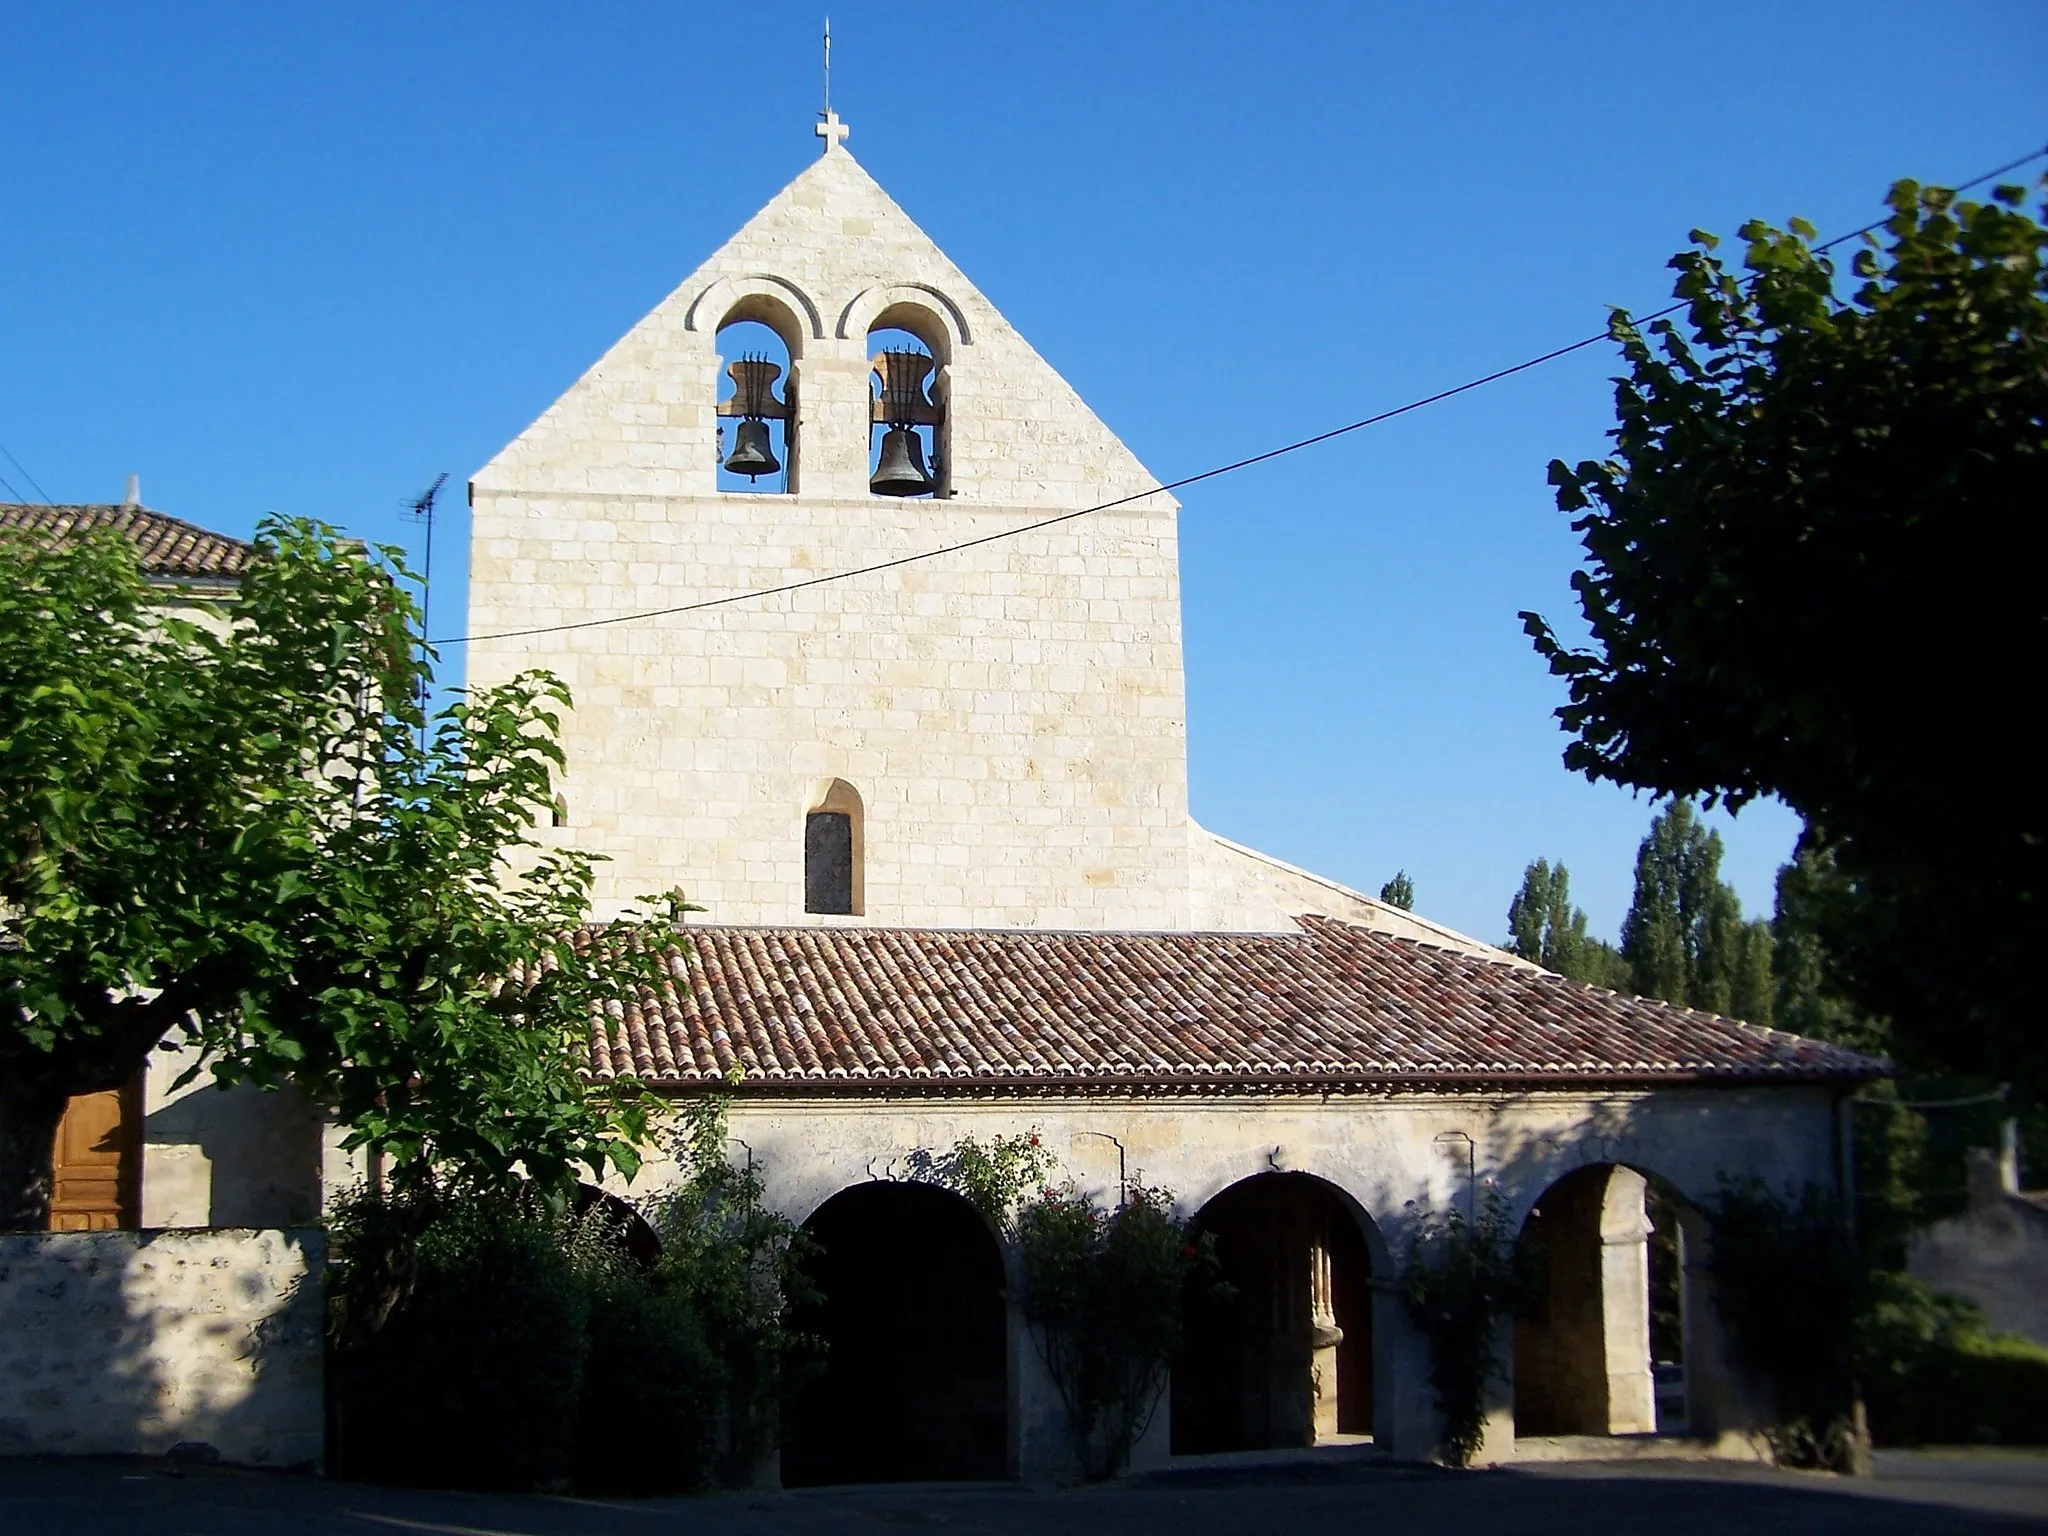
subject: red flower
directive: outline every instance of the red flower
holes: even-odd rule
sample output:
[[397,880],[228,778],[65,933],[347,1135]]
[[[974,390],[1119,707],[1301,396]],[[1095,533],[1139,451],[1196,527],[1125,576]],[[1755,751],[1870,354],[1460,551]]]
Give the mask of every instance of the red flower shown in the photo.
[[1035,1133],[1029,1137],[1028,1145],[1036,1147],[1041,1143],[1039,1138]]
[[1194,1245],[1190,1244],[1184,1244],[1181,1251],[1183,1257],[1194,1257],[1197,1251]]

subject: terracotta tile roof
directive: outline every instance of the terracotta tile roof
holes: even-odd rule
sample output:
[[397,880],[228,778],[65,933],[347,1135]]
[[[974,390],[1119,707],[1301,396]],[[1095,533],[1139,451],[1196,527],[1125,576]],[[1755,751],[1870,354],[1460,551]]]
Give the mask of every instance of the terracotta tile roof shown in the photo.
[[1306,916],[1302,934],[1115,933],[838,927],[776,928],[692,927],[687,950],[669,949],[667,983],[616,1003],[593,1026],[589,1057],[598,1076],[634,1075],[676,1088],[716,1083],[738,1068],[737,1091],[934,1090],[996,1086],[1425,1085],[1433,1083],[1584,1083],[1854,1081],[1882,1074],[1882,1065],[1834,1046],[1662,1003],[1617,995],[1542,972]]
[[113,504],[51,505],[0,503],[0,530],[22,530],[56,539],[95,529],[111,529],[128,535],[136,546],[146,576],[176,580],[231,581],[242,575],[250,554],[249,544],[147,509]]

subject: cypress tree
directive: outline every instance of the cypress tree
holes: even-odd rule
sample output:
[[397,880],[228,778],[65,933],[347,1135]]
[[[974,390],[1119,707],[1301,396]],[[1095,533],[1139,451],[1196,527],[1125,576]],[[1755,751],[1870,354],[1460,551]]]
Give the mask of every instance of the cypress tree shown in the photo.
[[1737,894],[1719,876],[1724,848],[1718,833],[1702,824],[1689,800],[1677,799],[1656,816],[1638,851],[1634,900],[1622,928],[1621,953],[1628,965],[1630,986],[1640,994],[1767,1024],[1773,1015],[1772,940],[1768,924],[1744,922]]
[[1588,935],[1586,913],[1570,904],[1568,869],[1539,858],[1526,868],[1522,885],[1508,908],[1509,949],[1517,955],[1570,978],[1618,990],[1627,987],[1627,969],[1614,947]]
[[1847,999],[1847,988],[1837,974],[1831,934],[1842,925],[1854,900],[1854,890],[1828,850],[1807,836],[1777,875],[1775,915],[1773,921],[1773,967],[1775,975],[1775,1019],[1779,1026],[1802,1035],[1839,1042],[1876,1055],[1889,1054],[1892,1044],[1885,1020],[1864,1017]]

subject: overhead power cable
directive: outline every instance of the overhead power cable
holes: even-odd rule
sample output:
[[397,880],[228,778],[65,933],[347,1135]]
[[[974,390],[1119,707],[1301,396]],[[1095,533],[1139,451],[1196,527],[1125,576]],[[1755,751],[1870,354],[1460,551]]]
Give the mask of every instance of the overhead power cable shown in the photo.
[[[1224,476],[1337,439],[1514,376],[1611,339],[1610,330],[1605,330],[1490,373],[1329,430],[1119,498],[964,540],[865,565],[772,586],[651,610],[430,641],[436,647],[614,626],[680,615],[786,594],[895,569],[1021,536]],[[2046,145],[1959,184],[1951,190],[1964,191],[2001,177],[2048,154]],[[1893,215],[1886,216],[1813,247],[1821,253],[1881,229]],[[1682,300],[1641,316],[1630,316],[1632,323],[1643,324],[1673,315],[1689,306]]]
[[[6,458],[41,498],[45,505],[54,505],[53,501],[34,478],[4,444],[0,442],[0,455]],[[9,493],[25,502],[27,498],[21,496],[19,491],[9,485]],[[0,484],[7,484],[4,480]]]

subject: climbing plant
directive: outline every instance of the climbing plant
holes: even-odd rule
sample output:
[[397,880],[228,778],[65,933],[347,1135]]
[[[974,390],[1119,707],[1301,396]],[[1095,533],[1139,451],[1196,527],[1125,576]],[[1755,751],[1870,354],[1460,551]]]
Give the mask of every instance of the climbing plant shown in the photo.
[[1012,1136],[998,1135],[985,1144],[972,1136],[962,1138],[943,1154],[920,1148],[908,1158],[908,1169],[913,1180],[936,1184],[960,1194],[1009,1240],[1016,1240],[1018,1209],[1029,1193],[1048,1188],[1057,1162],[1036,1130]]
[[670,1152],[683,1178],[646,1205],[646,1215],[663,1244],[656,1275],[665,1286],[685,1297],[703,1327],[717,1363],[724,1408],[715,1475],[729,1487],[751,1482],[761,1461],[780,1443],[782,1410],[821,1353],[817,1341],[800,1335],[788,1325],[790,1305],[816,1299],[803,1267],[816,1246],[798,1225],[767,1203],[761,1171],[750,1156],[736,1163],[729,1152],[728,1099],[716,1094],[688,1102],[675,1129]]
[[1191,1287],[1219,1285],[1213,1239],[1195,1235],[1175,1213],[1171,1191],[1141,1184],[1127,1184],[1113,1209],[1100,1205],[1069,1181],[1051,1182],[1058,1163],[1035,1132],[983,1142],[967,1137],[943,1154],[920,1153],[911,1160],[912,1175],[954,1189],[984,1213],[1014,1247],[1022,1279],[1022,1312],[1067,1415],[1078,1463],[1087,1478],[1107,1478],[1121,1471],[1159,1406],[1180,1341],[1185,1300]]
[[1425,1212],[1412,1247],[1405,1292],[1408,1309],[1430,1344],[1431,1378],[1444,1419],[1443,1454],[1452,1466],[1468,1466],[1483,1442],[1486,1389],[1505,1374],[1496,1344],[1500,1323],[1512,1315],[1519,1295],[1513,1228],[1504,1196],[1489,1186],[1471,1219],[1454,1207],[1441,1217]]

